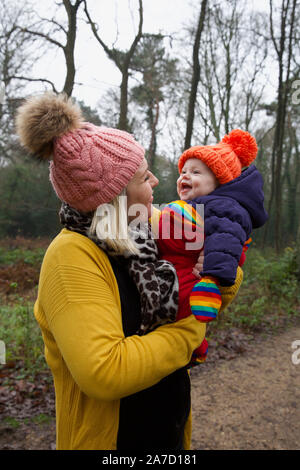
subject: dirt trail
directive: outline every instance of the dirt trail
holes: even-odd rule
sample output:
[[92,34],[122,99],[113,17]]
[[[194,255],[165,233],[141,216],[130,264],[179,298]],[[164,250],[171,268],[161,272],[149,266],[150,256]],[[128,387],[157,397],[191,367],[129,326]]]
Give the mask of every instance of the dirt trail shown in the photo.
[[[296,365],[292,363],[292,342],[300,339],[300,326],[296,326],[279,335],[257,339],[249,345],[245,353],[230,360],[218,360],[215,364],[211,362],[193,369],[191,373],[193,422],[192,449],[272,449],[285,450],[300,449],[300,364]],[[55,422],[52,418],[48,423],[40,424],[24,423],[16,430],[6,424],[0,426],[0,449],[18,450],[55,449]]]
[[285,450],[300,449],[300,364],[296,365],[292,363],[292,342],[300,339],[300,327],[294,327],[279,336],[273,336],[252,344],[246,354],[238,357],[231,361],[220,361],[217,365],[200,370],[200,366],[194,369],[191,374],[192,384],[192,400],[193,420],[192,449],[272,449]]

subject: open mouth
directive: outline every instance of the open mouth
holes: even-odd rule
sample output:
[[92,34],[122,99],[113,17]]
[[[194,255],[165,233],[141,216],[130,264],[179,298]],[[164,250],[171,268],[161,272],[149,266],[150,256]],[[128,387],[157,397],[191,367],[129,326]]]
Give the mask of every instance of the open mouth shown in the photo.
[[192,187],[192,186],[186,183],[182,183],[180,189],[181,191],[185,191],[191,189]]

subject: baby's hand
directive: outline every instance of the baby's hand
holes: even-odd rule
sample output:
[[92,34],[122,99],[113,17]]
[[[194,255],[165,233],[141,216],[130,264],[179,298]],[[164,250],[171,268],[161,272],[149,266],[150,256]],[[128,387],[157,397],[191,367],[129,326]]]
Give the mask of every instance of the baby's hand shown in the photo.
[[199,252],[199,256],[197,262],[192,271],[192,272],[196,277],[200,279],[201,277],[200,273],[203,269],[204,257],[204,248],[201,248],[203,249]]

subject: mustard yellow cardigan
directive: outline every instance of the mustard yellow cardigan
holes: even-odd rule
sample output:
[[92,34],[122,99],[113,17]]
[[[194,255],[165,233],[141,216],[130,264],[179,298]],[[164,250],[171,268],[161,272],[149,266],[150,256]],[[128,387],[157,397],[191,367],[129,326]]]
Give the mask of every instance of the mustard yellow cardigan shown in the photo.
[[[192,315],[178,322],[162,326],[142,337],[136,335],[124,338],[121,309],[118,287],[113,271],[106,254],[85,236],[63,229],[50,245],[45,255],[41,269],[38,294],[34,309],[34,313],[41,329],[45,345],[45,358],[53,374],[56,398],[57,449],[71,449],[112,450],[116,449],[119,418],[120,399],[153,385],[165,377],[188,363],[194,349],[199,346],[205,335],[205,325],[198,322]],[[239,270],[235,286],[224,290],[225,303],[231,301],[237,292],[242,280],[242,271]],[[191,415],[185,428],[184,448],[189,450],[191,433]]]

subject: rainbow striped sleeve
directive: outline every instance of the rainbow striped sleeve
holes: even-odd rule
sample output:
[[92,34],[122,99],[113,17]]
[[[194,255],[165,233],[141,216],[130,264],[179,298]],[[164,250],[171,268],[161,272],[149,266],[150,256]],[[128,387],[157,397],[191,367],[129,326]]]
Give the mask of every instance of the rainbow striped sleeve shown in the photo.
[[183,218],[188,221],[189,221],[191,225],[203,228],[204,226],[204,222],[200,214],[196,211],[194,207],[186,202],[181,200],[177,200],[168,204],[164,209],[174,213],[174,217],[178,219],[180,218],[180,222]]
[[190,305],[192,313],[196,316],[197,320],[204,322],[210,322],[216,318],[222,303],[221,293],[216,283],[210,278],[205,277],[198,281],[194,286],[191,292],[190,297]]

